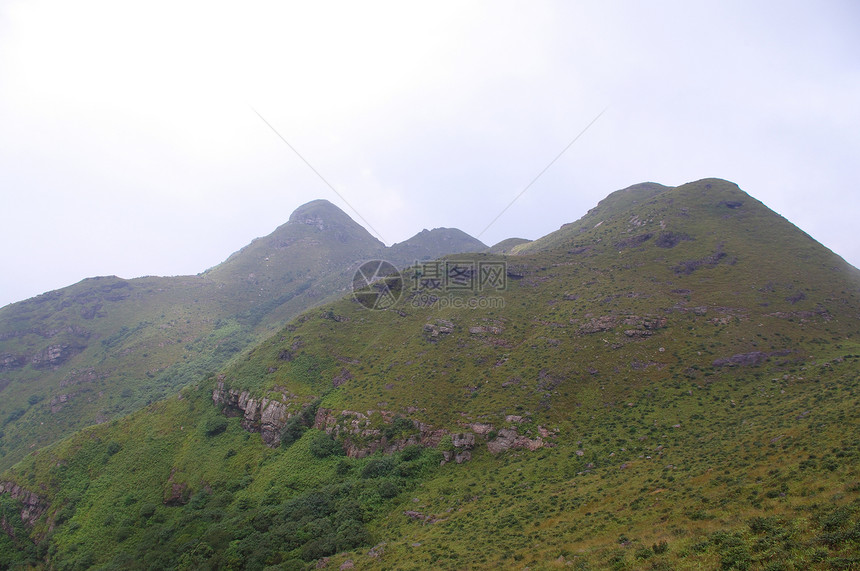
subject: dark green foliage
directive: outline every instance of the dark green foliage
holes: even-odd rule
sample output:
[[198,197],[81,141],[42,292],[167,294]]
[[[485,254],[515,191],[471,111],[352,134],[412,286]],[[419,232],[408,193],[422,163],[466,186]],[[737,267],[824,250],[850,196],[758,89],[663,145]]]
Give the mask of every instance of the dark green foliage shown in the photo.
[[151,518],[155,513],[157,508],[155,504],[151,503],[147,503],[142,505],[140,509],[140,517],[145,520]]
[[424,450],[423,446],[417,445],[410,445],[403,449],[401,453],[401,457],[403,461],[409,461],[416,460],[421,457]]
[[662,540],[652,545],[652,549],[655,554],[660,555],[666,553],[668,549],[668,541]]
[[314,419],[321,400],[317,399],[308,405],[304,406],[300,413],[289,417],[281,432],[280,437],[282,446],[288,447],[300,438],[309,427],[313,425]]
[[415,432],[415,427],[412,421],[407,418],[397,415],[393,420],[391,424],[386,427],[383,433],[389,440]]
[[219,435],[225,431],[228,424],[225,418],[219,416],[207,420],[204,425],[204,431],[206,435],[210,437]]
[[4,529],[0,531],[0,569],[12,568],[17,565],[32,564],[36,563],[37,549],[27,537],[27,527],[21,520],[20,515],[22,507],[20,502],[3,493],[0,497],[0,520],[4,525]]
[[316,457],[320,459],[335,455],[343,455],[344,453],[342,446],[329,435],[324,432],[321,432],[314,436],[310,444],[310,452]]
[[388,479],[384,479],[379,482],[378,491],[381,498],[388,499],[393,498],[397,496],[399,492],[399,488],[396,483]]
[[3,422],[4,425],[8,424],[22,417],[26,412],[26,410],[22,408],[16,408],[10,412]]
[[307,427],[299,414],[288,419],[283,428],[280,435],[281,445],[287,447],[289,446],[299,439],[304,433]]
[[394,462],[392,458],[388,457],[383,457],[379,458],[374,458],[365,464],[361,472],[361,477],[366,479],[371,478],[376,478],[384,476],[390,473],[394,467]]

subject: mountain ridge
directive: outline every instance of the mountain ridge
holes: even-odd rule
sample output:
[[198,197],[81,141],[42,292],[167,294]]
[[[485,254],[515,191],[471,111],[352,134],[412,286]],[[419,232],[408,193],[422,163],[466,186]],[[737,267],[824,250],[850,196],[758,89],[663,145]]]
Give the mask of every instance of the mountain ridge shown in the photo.
[[[860,400],[860,273],[731,182],[707,179],[667,190],[648,187],[617,195],[550,238],[510,256],[481,252],[452,257],[459,269],[502,264],[505,280],[448,289],[412,268],[418,278],[391,309],[373,312],[347,296],[303,312],[230,363],[131,415],[89,428],[26,458],[0,478],[0,505],[14,534],[0,535],[0,557],[16,549],[32,565],[111,568],[223,567],[492,568],[768,568],[780,561],[795,569],[849,568],[858,563],[860,518],[860,429],[852,420]],[[38,545],[28,548],[14,537],[33,537]]]
[[364,260],[390,257],[398,267],[411,263],[410,255],[423,258],[459,252],[470,243],[465,233],[444,232],[402,243],[407,246],[386,257],[387,248],[337,206],[320,198],[297,207],[284,224],[227,257],[225,261],[197,275],[163,277],[151,276],[129,279],[107,276],[87,278],[75,284],[0,308],[0,425],[0,468],[7,467],[33,445],[44,445],[71,430],[134,410],[217,368],[238,351],[305,309],[345,294],[351,282],[352,274]]

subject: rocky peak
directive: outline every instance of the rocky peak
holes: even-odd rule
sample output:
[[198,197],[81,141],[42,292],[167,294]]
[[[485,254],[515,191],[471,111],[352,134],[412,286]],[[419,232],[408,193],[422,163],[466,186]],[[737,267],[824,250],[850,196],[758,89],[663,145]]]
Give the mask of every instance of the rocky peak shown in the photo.
[[288,221],[291,224],[303,224],[316,227],[318,230],[322,231],[335,226],[341,226],[347,224],[354,223],[348,215],[342,210],[327,200],[322,199],[318,199],[307,203],[297,208],[291,215]]

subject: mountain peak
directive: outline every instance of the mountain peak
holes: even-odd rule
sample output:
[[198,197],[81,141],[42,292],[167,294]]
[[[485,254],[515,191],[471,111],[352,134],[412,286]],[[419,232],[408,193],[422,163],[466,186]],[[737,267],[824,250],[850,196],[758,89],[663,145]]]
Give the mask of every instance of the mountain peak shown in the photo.
[[304,224],[317,227],[320,231],[335,225],[354,224],[354,221],[341,209],[327,200],[323,199],[317,199],[304,204],[295,209],[289,218],[288,223],[293,224]]
[[449,254],[454,254],[468,252],[479,252],[485,250],[487,246],[475,238],[459,229],[441,227],[430,230],[425,229],[405,241],[392,245],[388,250],[387,254],[389,258],[397,263],[405,263],[416,260],[434,259]]

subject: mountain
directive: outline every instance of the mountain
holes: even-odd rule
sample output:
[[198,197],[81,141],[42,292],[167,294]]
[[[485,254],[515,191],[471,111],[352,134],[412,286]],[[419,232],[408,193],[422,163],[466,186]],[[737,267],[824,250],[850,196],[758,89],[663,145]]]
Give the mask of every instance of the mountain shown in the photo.
[[[647,183],[613,193],[581,219],[541,239],[514,247],[515,255],[480,253],[453,255],[404,270],[410,286],[389,310],[370,310],[348,296],[305,312],[213,374],[200,377],[176,394],[128,415],[84,430],[32,454],[0,477],[0,564],[60,568],[412,569],[416,568],[851,569],[860,564],[860,427],[855,420],[860,396],[860,272],[729,181],[708,179],[672,188]],[[431,270],[445,267],[441,282]]]
[[486,247],[458,230],[424,232],[398,246],[387,248],[331,202],[317,199],[298,208],[285,223],[269,235],[252,242],[219,265],[196,276],[148,277],[127,280],[113,276],[88,279],[74,285],[0,308],[0,469],[9,467],[28,451],[45,445],[90,424],[100,423],[140,408],[217,369],[238,352],[282,327],[284,322],[311,307],[345,295],[351,286],[353,273],[364,260],[383,258],[403,266],[419,259]]
[[436,228],[432,230],[423,230],[408,240],[392,245],[386,254],[395,265],[402,266],[420,261],[434,260],[448,254],[470,252],[477,252],[485,250],[488,246],[458,229],[444,228]]
[[516,246],[519,246],[531,242],[531,240],[520,238],[508,238],[497,243],[486,250],[487,253],[500,254],[511,254]]

